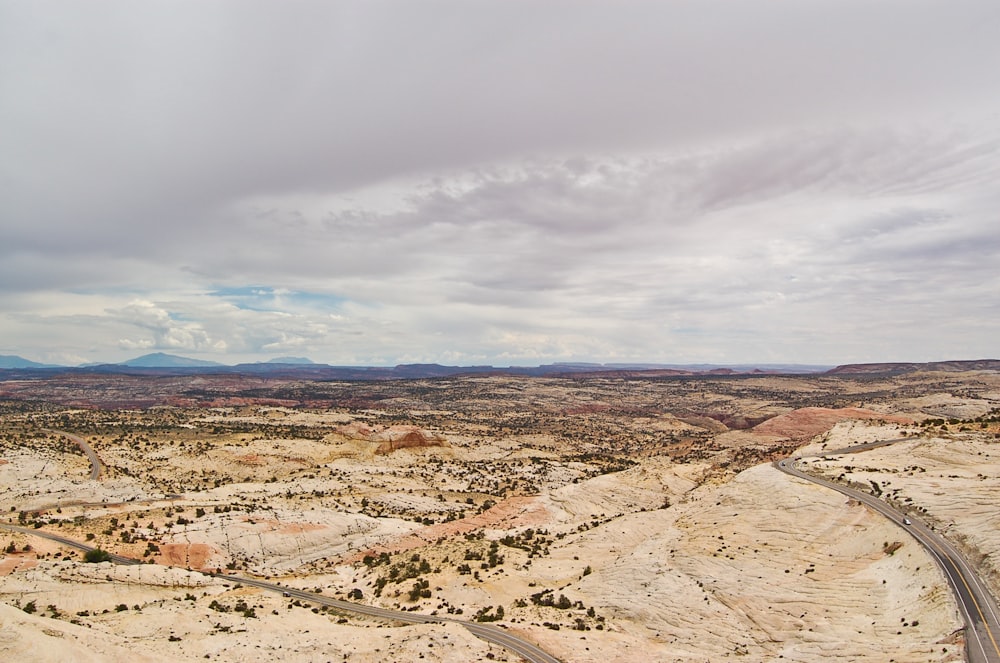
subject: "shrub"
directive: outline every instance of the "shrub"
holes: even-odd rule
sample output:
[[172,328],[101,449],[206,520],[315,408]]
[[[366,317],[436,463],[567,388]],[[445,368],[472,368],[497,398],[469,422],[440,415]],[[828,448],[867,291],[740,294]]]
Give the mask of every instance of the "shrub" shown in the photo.
[[95,548],[87,551],[84,556],[84,560],[89,563],[98,563],[108,561],[110,560],[110,555],[108,552],[98,548]]

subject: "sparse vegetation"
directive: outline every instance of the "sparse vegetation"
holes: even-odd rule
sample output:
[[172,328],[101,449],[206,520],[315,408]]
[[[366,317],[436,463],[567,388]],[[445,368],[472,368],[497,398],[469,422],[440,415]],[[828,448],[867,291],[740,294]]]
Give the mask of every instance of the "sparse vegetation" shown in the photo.
[[[211,618],[211,633],[250,632],[246,622],[302,609],[336,624],[349,621],[342,613],[289,596],[270,603],[243,588],[196,590],[179,574],[202,569],[270,576],[313,593],[402,610],[536,629],[554,629],[599,651],[598,639],[618,621],[636,618],[587,594],[606,583],[632,579],[609,561],[648,555],[649,587],[631,585],[638,599],[666,603],[663,587],[688,587],[709,610],[726,610],[724,593],[686,557],[700,526],[714,531],[699,554],[722,570],[763,564],[772,557],[782,578],[822,584],[830,574],[822,562],[790,560],[761,541],[734,540],[725,524],[746,517],[748,506],[709,498],[745,469],[789,455],[811,437],[755,439],[752,427],[803,407],[869,406],[893,413],[900,398],[919,400],[942,390],[935,381],[747,376],[702,379],[598,378],[533,380],[502,376],[363,383],[224,382],[214,379],[159,384],[162,393],[140,394],[151,385],[127,380],[86,392],[97,408],[0,401],[2,459],[35,464],[16,471],[44,479],[43,488],[10,496],[2,506],[8,521],[98,545],[84,556],[86,562],[109,561],[112,553],[174,567],[179,575],[159,589],[166,603]],[[927,443],[1000,439],[1000,408],[983,406],[998,389],[985,377],[961,386],[974,416],[923,404],[929,416],[906,429]],[[859,455],[835,466],[835,475],[927,518],[930,505],[905,492],[907,475],[935,483],[965,479],[964,469],[941,470],[925,458],[913,458],[891,472]],[[13,567],[78,563],[81,556],[48,543],[28,556],[27,534],[11,533],[4,549]],[[161,606],[128,597],[67,615],[51,605],[45,619],[134,619]],[[98,449],[110,479],[95,490],[87,478],[88,461],[78,446],[49,430],[72,430]],[[881,533],[864,554],[885,564],[901,564],[914,552]],[[125,594],[142,574],[92,567],[88,571]],[[669,528],[680,542],[637,552],[635,528],[649,527],[648,539]],[[700,487],[698,508],[718,514],[703,523],[692,514],[691,492]],[[768,661],[761,649],[738,643],[730,651]],[[972,464],[976,481],[993,486],[989,466]],[[169,392],[171,407],[126,406],[131,402],[160,402]],[[907,618],[907,634],[935,620]],[[413,447],[380,446],[407,436]],[[167,638],[172,643],[197,637],[185,631]],[[790,618],[816,626],[799,612]]]

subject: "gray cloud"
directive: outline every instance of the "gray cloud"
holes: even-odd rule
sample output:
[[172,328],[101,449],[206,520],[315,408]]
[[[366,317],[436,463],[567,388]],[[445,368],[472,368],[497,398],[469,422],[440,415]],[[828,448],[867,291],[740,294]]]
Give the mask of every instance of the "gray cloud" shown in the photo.
[[[832,0],[800,4],[736,0],[705,3],[593,2],[404,3],[108,2],[99,13],[72,3],[6,2],[0,10],[0,335],[4,351],[44,358],[116,359],[144,347],[238,361],[290,351],[333,362],[607,360],[832,362],[995,354],[998,244],[995,183],[1000,177],[1000,94],[995,82],[1000,53],[992,27],[1000,23],[1000,4],[986,1]],[[267,301],[246,299],[249,287],[269,292]]]

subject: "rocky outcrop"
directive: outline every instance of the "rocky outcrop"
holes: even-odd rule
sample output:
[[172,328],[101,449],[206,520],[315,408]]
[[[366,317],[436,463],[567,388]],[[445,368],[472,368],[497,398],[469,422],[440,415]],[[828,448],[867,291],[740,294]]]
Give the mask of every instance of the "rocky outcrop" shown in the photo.
[[807,407],[774,417],[756,426],[751,430],[756,434],[798,440],[807,440],[830,429],[839,422],[847,420],[873,420],[904,424],[913,424],[912,418],[889,415],[861,408],[840,408],[836,409],[813,407]]
[[415,426],[391,426],[379,428],[373,428],[363,424],[353,423],[338,428],[338,433],[350,439],[377,443],[374,453],[378,455],[385,455],[401,449],[416,449],[432,447],[449,447],[446,437],[442,434],[421,429]]

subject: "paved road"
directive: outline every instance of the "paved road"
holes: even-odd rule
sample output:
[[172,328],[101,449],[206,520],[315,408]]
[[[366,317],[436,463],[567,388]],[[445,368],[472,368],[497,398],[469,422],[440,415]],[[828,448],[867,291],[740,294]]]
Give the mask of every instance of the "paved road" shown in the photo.
[[[208,573],[213,576],[237,583],[252,586],[346,611],[406,623],[455,623],[463,626],[475,636],[513,651],[530,663],[560,663],[558,659],[531,643],[506,632],[502,628],[492,625],[412,612],[397,611],[326,597],[316,593],[290,588],[277,584],[241,576]],[[60,535],[35,529],[0,523],[0,528],[40,537],[86,552],[96,547]],[[99,480],[102,464],[97,454],[83,438],[64,431],[45,430],[69,438],[79,446],[89,458],[92,467],[90,479]],[[110,560],[117,564],[130,565],[142,564],[142,561],[111,553]]]
[[222,579],[270,591],[281,592],[287,596],[343,610],[389,620],[407,623],[455,623],[463,626],[479,638],[510,649],[531,663],[559,663],[558,659],[533,644],[508,633],[501,628],[492,625],[412,612],[404,612],[340,600],[312,592],[287,587],[273,583],[244,577],[224,574],[209,574]]
[[[995,600],[976,572],[953,546],[939,534],[925,524],[902,513],[877,497],[807,473],[802,470],[799,462],[802,456],[775,462],[775,467],[785,473],[837,491],[868,506],[903,528],[929,552],[946,574],[955,594],[966,625],[966,653],[969,663],[1000,663],[1000,613]],[[907,438],[882,441],[827,451],[811,457],[833,456],[860,452],[901,441]]]
[[65,437],[77,444],[87,457],[91,465],[91,470],[89,478],[92,480],[99,480],[103,467],[103,465],[99,457],[92,447],[82,437],[63,431],[44,429],[45,432],[57,434]]
[[[396,611],[328,597],[316,593],[288,587],[273,583],[235,575],[207,573],[212,576],[231,582],[251,586],[341,610],[393,621],[408,623],[457,623],[479,638],[506,648],[516,653],[530,663],[560,663],[558,659],[531,643],[492,625],[412,612]],[[53,533],[26,527],[0,523],[0,528],[48,539],[84,552],[94,550],[93,546]],[[109,557],[114,563],[128,565],[142,564],[140,560],[113,554]]]
[[[911,519],[876,497],[804,472],[799,466],[800,456],[773,463],[775,467],[785,473],[839,492],[866,505],[899,525],[924,546],[945,572],[954,591],[966,624],[967,656],[970,663],[1000,663],[1000,615],[996,602],[982,581],[960,553],[942,537],[921,522]],[[531,663],[560,663],[557,659],[531,643],[510,634],[497,626],[417,613],[397,611],[327,597],[314,593],[246,577],[222,574],[211,574],[232,582],[252,586],[345,611],[406,623],[454,623],[462,625],[477,637],[509,649]],[[63,545],[84,551],[92,550],[93,546],[49,532],[0,523],[0,528],[53,540]],[[91,480],[99,480],[102,465],[99,457],[83,438],[63,431],[49,431],[69,438],[81,448],[91,462]],[[817,456],[831,456],[860,452],[901,441],[904,437],[827,451]],[[119,564],[141,564],[139,560],[112,554],[111,560]]]
[[[32,528],[24,527],[10,524],[0,523],[0,528],[54,541],[68,547],[87,552],[95,549],[95,547],[60,535]],[[142,563],[142,561],[119,555],[110,554],[110,560],[116,564],[129,565],[137,565]]]

